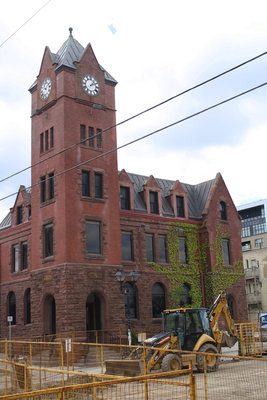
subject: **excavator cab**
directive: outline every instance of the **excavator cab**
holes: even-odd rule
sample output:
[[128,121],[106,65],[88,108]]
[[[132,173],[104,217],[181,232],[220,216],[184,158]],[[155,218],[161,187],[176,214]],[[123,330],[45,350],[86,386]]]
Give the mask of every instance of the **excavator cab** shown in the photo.
[[177,337],[179,344],[179,348],[182,350],[193,350],[196,344],[203,334],[205,334],[213,338],[213,334],[210,325],[206,309],[181,309],[183,308],[175,310],[165,310],[163,313],[163,331],[167,333],[171,333]]

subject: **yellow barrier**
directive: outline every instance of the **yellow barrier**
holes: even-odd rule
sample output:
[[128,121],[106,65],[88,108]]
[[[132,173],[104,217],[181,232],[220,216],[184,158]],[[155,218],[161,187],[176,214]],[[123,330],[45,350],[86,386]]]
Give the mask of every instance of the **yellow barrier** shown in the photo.
[[240,338],[240,351],[242,355],[247,356],[247,355],[252,356],[262,356],[262,340],[261,331],[259,323],[241,323],[235,325]]
[[[93,376],[85,374],[66,371],[45,370],[46,374],[50,373],[62,375],[62,386],[40,390],[0,396],[0,399],[25,399],[29,398],[34,399],[78,399],[115,399],[140,399],[151,400],[156,397],[163,399],[185,399],[196,400],[196,395],[195,378],[192,373],[192,367],[185,370],[158,374],[154,374],[133,378],[122,378]],[[77,379],[81,377],[92,381],[88,383],[79,383]],[[37,369],[21,365],[19,365],[27,370],[35,370]],[[55,381],[50,378],[48,383],[53,386]]]
[[[0,394],[5,395],[33,390],[39,390],[76,384],[95,383],[115,379],[104,375],[106,360],[115,358],[119,360],[128,356],[135,346],[98,344],[60,342],[56,343],[28,342],[11,342],[0,342],[1,353],[0,368]],[[172,353],[187,354],[192,361],[198,355],[203,355],[204,373],[197,373],[192,379],[196,379],[198,399],[229,398],[267,398],[267,387],[265,383],[267,378],[267,359],[263,358],[245,357],[234,355],[212,355],[219,358],[220,362],[217,372],[206,373],[207,360],[211,355],[207,353],[184,352],[172,350]],[[161,379],[158,375],[156,392],[161,393],[160,384]],[[153,375],[149,373],[146,383],[150,388],[148,379],[152,377],[156,371],[152,370]],[[143,381],[143,390],[147,387]],[[113,399],[113,390],[109,398]],[[146,371],[146,362],[143,369]],[[153,384],[156,388],[156,379]],[[259,397],[254,397],[257,392]],[[160,394],[159,398],[165,399]],[[150,351],[156,351],[153,347]],[[139,376],[136,381],[131,382],[138,382]],[[69,394],[73,392],[72,388]],[[77,399],[81,398],[77,395]]]

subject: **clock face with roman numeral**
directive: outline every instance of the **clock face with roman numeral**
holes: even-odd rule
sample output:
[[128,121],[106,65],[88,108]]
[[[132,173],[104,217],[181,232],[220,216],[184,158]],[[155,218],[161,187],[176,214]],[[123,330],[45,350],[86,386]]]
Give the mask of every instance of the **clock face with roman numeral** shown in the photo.
[[46,100],[48,97],[51,91],[52,85],[51,79],[47,77],[48,78],[45,78],[41,86],[40,93],[40,97],[42,100]]
[[98,81],[93,76],[88,74],[89,75],[85,75],[82,79],[82,85],[83,89],[87,94],[91,96],[95,96],[99,94],[100,88]]

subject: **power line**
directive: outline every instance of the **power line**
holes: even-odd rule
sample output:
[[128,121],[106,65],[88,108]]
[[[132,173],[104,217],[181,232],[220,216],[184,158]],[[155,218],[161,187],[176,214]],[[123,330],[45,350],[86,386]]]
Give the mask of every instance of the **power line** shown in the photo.
[[[149,133],[115,148],[112,149],[99,155],[78,164],[74,166],[64,170],[54,175],[54,178],[60,176],[95,160],[116,151],[140,141],[153,135],[176,125],[199,115],[219,106],[220,106],[233,100],[244,95],[261,88],[267,85],[267,82],[259,85],[229,98],[224,100],[209,107],[203,109],[179,120],[156,130]],[[18,192],[14,192],[16,193],[11,194],[0,199],[2,201],[8,198],[18,194]],[[40,184],[40,181],[24,189],[28,190]],[[47,178],[46,180],[51,179]]]
[[6,39],[1,43],[0,42],[0,47],[1,47],[12,37],[24,26],[40,12],[51,0],[49,0],[40,8],[28,19],[14,32]]
[[[267,54],[267,52],[264,52],[231,68],[206,80],[183,91],[167,99],[132,116],[118,123],[104,129],[101,133],[104,133],[110,130],[142,115],[179,97],[202,86],[227,74],[263,56]],[[62,153],[71,149],[80,144],[90,140],[97,136],[96,134],[90,138],[83,140],[64,148],[48,157],[43,159],[12,174],[6,177],[1,179],[0,182],[1,183],[17,175],[30,169],[31,168],[36,166]]]

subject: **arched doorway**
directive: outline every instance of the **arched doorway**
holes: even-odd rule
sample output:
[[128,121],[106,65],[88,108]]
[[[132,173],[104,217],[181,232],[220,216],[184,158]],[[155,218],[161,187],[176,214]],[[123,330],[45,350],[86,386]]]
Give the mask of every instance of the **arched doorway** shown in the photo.
[[100,331],[102,327],[101,318],[101,301],[99,297],[96,294],[92,293],[87,297],[86,306],[86,329],[88,332],[88,340],[93,340],[94,337],[94,340],[97,332],[94,331]]
[[44,333],[48,335],[51,335],[56,334],[56,308],[54,296],[50,295],[45,298],[44,305]]

